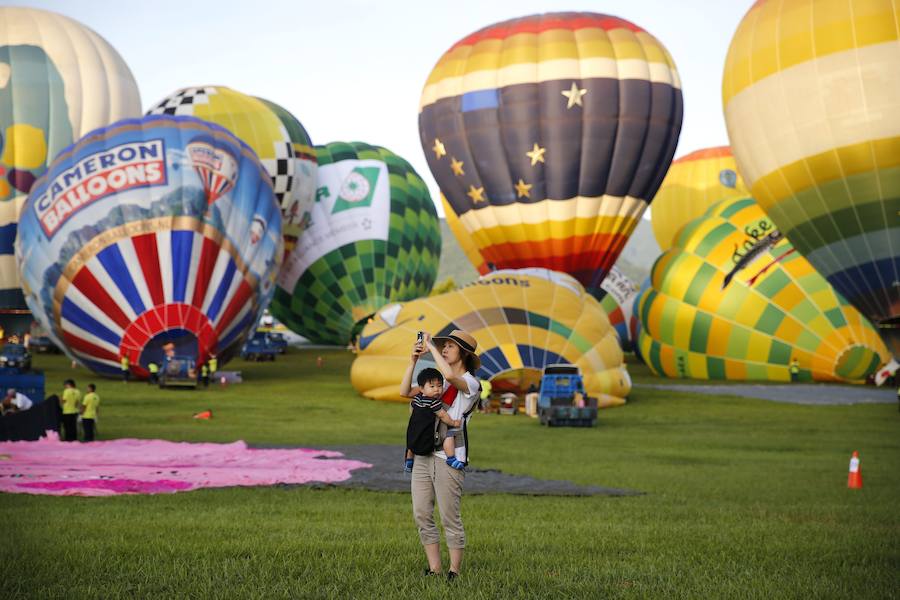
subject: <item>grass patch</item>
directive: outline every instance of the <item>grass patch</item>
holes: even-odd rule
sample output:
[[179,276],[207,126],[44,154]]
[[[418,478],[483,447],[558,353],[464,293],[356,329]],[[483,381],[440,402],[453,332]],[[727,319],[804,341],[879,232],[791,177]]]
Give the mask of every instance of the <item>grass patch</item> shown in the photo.
[[[596,429],[543,428],[529,418],[477,414],[472,424],[473,461],[481,468],[648,492],[640,497],[547,498],[495,494],[464,497],[463,514],[469,540],[464,571],[453,593],[473,598],[582,598],[587,597],[896,598],[900,589],[900,418],[894,405],[806,406],[640,388],[625,407],[602,411]],[[420,577],[424,562],[412,520],[409,495],[333,488],[268,488],[203,490],[172,495],[105,498],[61,498],[0,494],[0,511],[4,516],[4,561],[15,566],[0,583],[0,597],[85,598],[179,597],[218,598],[445,598],[447,582]],[[406,406],[362,400],[349,386],[350,355],[342,351],[294,351],[274,363],[233,363],[244,372],[245,384],[192,392],[93,378],[57,357],[38,357],[47,374],[48,394],[74,374],[82,387],[94,379],[102,398],[100,438],[128,437],[309,446],[384,443],[402,446],[407,412]],[[860,450],[865,488],[846,490],[847,465],[852,450]],[[215,419],[196,422],[191,414],[211,407]],[[325,358],[323,369],[314,365],[317,354]],[[636,379],[652,380],[635,367]]]

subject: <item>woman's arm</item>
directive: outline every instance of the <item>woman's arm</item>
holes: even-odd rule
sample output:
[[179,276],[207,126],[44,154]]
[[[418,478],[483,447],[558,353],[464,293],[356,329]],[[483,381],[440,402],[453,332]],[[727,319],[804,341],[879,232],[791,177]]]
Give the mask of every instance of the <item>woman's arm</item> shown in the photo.
[[400,385],[400,395],[404,397],[411,397],[415,395],[412,389],[418,390],[418,385],[416,388],[412,388],[411,384],[413,372],[418,359],[425,350],[418,343],[413,346],[413,351],[411,355],[411,359]]

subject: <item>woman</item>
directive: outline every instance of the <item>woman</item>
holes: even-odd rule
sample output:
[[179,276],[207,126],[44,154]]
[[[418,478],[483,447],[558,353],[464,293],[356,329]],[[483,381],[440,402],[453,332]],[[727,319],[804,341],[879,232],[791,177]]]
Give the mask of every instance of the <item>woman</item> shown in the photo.
[[[466,471],[450,468],[442,448],[426,456],[415,456],[412,474],[411,487],[414,517],[429,565],[424,574],[432,575],[441,573],[440,538],[433,516],[436,499],[450,556],[450,567],[447,577],[452,580],[459,574],[465,545],[465,534],[461,517],[461,496]],[[409,388],[417,360],[427,351],[433,356],[437,368],[444,377],[444,403],[451,405],[446,409],[451,419],[463,419],[463,434],[456,439],[456,457],[465,462],[468,458],[466,424],[477,404],[480,388],[478,381],[474,374],[480,366],[480,360],[476,354],[477,342],[472,336],[461,330],[453,330],[449,335],[433,338],[428,333],[423,333],[423,341],[415,344],[409,365],[401,387],[413,395],[418,390]]]

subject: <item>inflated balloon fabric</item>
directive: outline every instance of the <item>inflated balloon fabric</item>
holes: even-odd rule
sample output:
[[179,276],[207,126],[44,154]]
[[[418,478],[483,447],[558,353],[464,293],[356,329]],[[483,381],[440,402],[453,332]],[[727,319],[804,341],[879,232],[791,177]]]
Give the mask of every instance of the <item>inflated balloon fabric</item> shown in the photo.
[[861,381],[887,359],[887,351],[871,323],[841,297],[784,238],[735,276],[723,290],[723,279],[756,241],[774,232],[776,227],[752,198],[725,200],[711,206],[706,213],[683,227],[674,245],[655,262],[651,276],[651,287],[642,291],[635,306],[640,322],[638,346],[640,355],[655,373],[671,377],[710,379],[789,381],[791,364],[796,358],[800,380],[835,381]]
[[617,335],[599,302],[571,276],[542,269],[521,269],[494,272],[459,290],[406,303],[389,305],[378,312],[364,329],[358,343],[359,351],[351,369],[351,382],[356,390],[367,397],[380,400],[400,401],[399,384],[409,362],[411,350],[418,331],[423,330],[435,336],[446,335],[454,329],[462,329],[475,337],[482,365],[476,374],[480,379],[489,379],[523,369],[539,371],[549,364],[568,363],[577,365],[584,377],[584,386],[589,395],[597,397],[601,406],[623,405],[631,387]]

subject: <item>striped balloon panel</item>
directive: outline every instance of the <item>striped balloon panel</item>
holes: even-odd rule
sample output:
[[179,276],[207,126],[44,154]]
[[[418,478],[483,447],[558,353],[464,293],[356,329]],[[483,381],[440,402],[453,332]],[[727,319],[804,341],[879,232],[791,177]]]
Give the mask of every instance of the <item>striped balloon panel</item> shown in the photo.
[[900,34],[898,30],[898,0],[843,0],[828,2],[770,0],[756,3],[743,19],[734,36],[726,62],[723,81],[723,101],[731,144],[740,169],[762,207],[802,254],[848,301],[877,323],[900,318],[900,83]]
[[[389,179],[389,201],[385,207],[387,214],[377,216],[386,219],[386,237],[382,239],[367,236],[365,231],[311,262],[294,281],[280,282],[276,290],[271,309],[276,318],[297,333],[316,343],[347,344],[356,324],[390,302],[408,300],[427,294],[435,283],[440,258],[441,234],[436,212],[426,186],[408,162],[386,149],[359,142],[335,142],[315,149],[320,170],[345,161],[373,161],[384,165]],[[329,223],[317,223],[314,216],[312,227],[306,235],[328,235]],[[294,258],[302,259],[305,250],[298,244]],[[322,219],[326,221],[331,217],[323,214]]]
[[618,18],[588,13],[558,13],[523,18],[494,25],[461,40],[438,61],[423,90],[419,118],[420,140],[438,185],[486,261],[502,268],[541,266],[569,273],[594,289],[614,262],[662,180],[676,146],[682,118],[682,100],[677,71],[663,46],[639,27]]
[[202,235],[202,223],[196,222],[197,230],[172,230],[121,238],[92,255],[82,253],[73,258],[74,277],[61,279],[55,293],[58,324],[63,333],[66,344],[82,361],[95,371],[111,374],[119,373],[119,358],[124,352],[136,365],[145,346],[155,336],[172,328],[196,332],[201,354],[215,353],[218,347],[226,348],[254,320],[257,298],[252,279],[240,271],[234,256],[215,239]]
[[871,324],[827,283],[787,241],[782,241],[740,273],[723,289],[723,279],[753,240],[775,230],[771,222],[752,198],[725,200],[711,206],[703,216],[683,226],[675,246],[661,256],[652,267],[651,287],[641,292],[636,309],[640,321],[639,344],[640,354],[654,372],[665,376],[703,379],[790,380],[789,367],[792,360],[798,359],[802,379],[860,381],[887,359],[887,351]]
[[[127,355],[137,375],[146,375],[148,362],[162,359],[162,344],[176,334],[187,341],[198,362],[215,353],[222,364],[236,352],[270,298],[282,251],[280,211],[273,194],[269,177],[252,150],[223,128],[191,117],[149,117],[120,121],[91,133],[59,155],[43,178],[36,183],[22,211],[16,250],[29,307],[49,335],[73,357],[99,373],[117,374],[120,358]],[[232,183],[222,194],[211,183],[206,171],[218,168]]]
[[370,398],[400,401],[396,382],[408,365],[410,349],[420,329],[437,336],[444,335],[461,328],[475,337],[481,366],[474,375],[482,379],[489,379],[523,369],[539,371],[549,364],[568,363],[577,365],[584,377],[585,388],[589,395],[598,397],[602,406],[622,405],[631,388],[617,336],[598,301],[570,276],[541,269],[495,271],[459,290],[388,307],[376,314],[363,330],[359,340],[359,351],[351,369],[351,382],[358,391]]
[[738,172],[736,163],[729,147],[723,146],[695,151],[672,162],[664,180],[652,201],[651,222],[655,238],[663,251],[670,248],[679,229],[686,223],[702,215],[709,206],[718,201],[731,197],[744,197],[749,195],[749,191]]
[[77,21],[56,13],[32,8],[0,7],[0,71],[4,74],[0,89],[0,309],[27,309],[13,251],[19,211],[32,186],[60,151],[89,131],[122,118],[140,116],[141,108],[138,87],[131,72],[115,49],[104,39]]

